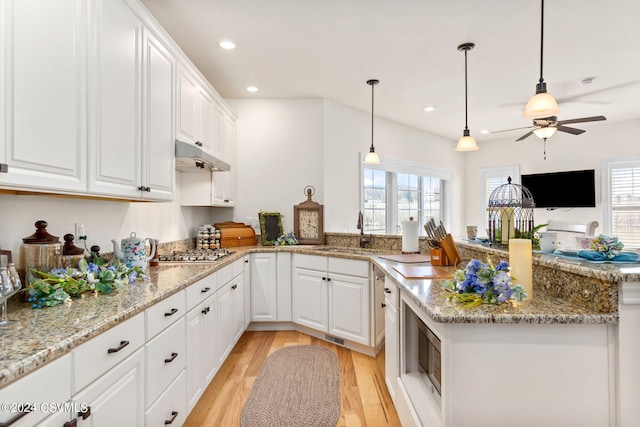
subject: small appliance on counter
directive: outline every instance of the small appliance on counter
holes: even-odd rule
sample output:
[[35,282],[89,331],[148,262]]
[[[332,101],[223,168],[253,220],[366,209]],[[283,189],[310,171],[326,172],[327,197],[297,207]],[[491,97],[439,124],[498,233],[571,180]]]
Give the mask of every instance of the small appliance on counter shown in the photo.
[[255,230],[249,225],[242,223],[238,223],[230,221],[214,224],[214,227],[220,231],[221,238],[220,239],[220,247],[223,248],[247,246],[256,246],[258,242]]
[[35,222],[36,231],[31,235],[22,239],[23,243],[21,246],[21,257],[25,270],[25,281],[27,286],[36,281],[31,272],[32,268],[43,272],[48,272],[54,268],[60,268],[62,249],[63,246],[58,237],[52,235],[47,232],[48,223],[44,220],[40,220]]

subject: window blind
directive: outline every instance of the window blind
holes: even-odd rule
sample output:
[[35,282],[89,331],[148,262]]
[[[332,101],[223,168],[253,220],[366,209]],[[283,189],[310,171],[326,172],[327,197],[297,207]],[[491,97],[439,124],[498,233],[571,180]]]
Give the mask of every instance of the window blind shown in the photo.
[[612,166],[610,174],[610,186],[611,226],[612,234],[617,237],[629,248],[640,248],[640,161],[637,165],[627,166]]

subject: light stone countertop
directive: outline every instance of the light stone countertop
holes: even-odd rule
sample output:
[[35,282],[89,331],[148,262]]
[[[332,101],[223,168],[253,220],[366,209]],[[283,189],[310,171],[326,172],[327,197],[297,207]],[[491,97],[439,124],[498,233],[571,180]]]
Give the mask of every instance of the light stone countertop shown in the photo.
[[[369,260],[385,270],[389,278],[398,284],[402,292],[424,309],[426,314],[438,322],[473,323],[618,323],[617,309],[606,313],[582,307],[578,304],[549,296],[544,292],[537,293],[532,303],[520,303],[504,306],[483,306],[470,309],[463,309],[448,301],[440,280],[407,280],[393,270],[394,263],[378,257],[387,251],[317,246],[272,247],[231,248],[235,253],[213,263],[164,263],[149,269],[150,281],[140,282],[109,295],[96,295],[87,293],[83,297],[57,307],[41,309],[32,309],[29,303],[22,303],[12,299],[9,304],[8,317],[13,321],[10,326],[0,329],[0,388],[25,375],[35,369],[69,352],[74,348],[141,312],[219,269],[252,252],[288,252],[321,255],[352,259]],[[619,271],[608,277],[633,278],[640,275],[634,271],[619,277]]]

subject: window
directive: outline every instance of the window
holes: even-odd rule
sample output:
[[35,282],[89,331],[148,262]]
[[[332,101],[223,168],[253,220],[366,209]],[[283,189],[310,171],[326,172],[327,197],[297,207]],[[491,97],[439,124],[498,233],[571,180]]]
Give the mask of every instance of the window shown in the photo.
[[420,233],[424,234],[424,225],[432,216],[437,223],[444,220],[444,208],[442,195],[446,180],[451,178],[447,172],[383,159],[381,165],[371,166],[362,166],[363,183],[362,188],[363,200],[364,232],[374,234],[401,234],[401,221],[407,221],[411,217],[418,222]]
[[519,166],[504,166],[506,167],[489,168],[481,169],[481,183],[482,187],[481,192],[481,216],[479,219],[481,225],[478,226],[478,230],[479,235],[484,235],[484,231],[487,226],[489,221],[487,208],[491,193],[498,187],[508,183],[508,178],[511,177],[513,183],[520,183],[520,173]]
[[624,243],[626,248],[635,249],[640,247],[640,155],[616,159],[604,159],[603,164],[603,204],[605,221],[603,225],[604,233],[617,237]]

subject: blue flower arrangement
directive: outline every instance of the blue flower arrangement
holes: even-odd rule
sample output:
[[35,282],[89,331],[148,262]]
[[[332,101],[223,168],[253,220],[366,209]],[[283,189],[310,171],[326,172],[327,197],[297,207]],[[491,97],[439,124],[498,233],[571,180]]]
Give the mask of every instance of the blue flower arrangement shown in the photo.
[[68,268],[52,269],[47,273],[34,269],[29,270],[34,280],[27,289],[29,295],[27,301],[32,303],[32,308],[39,308],[56,306],[67,301],[72,298],[80,297],[84,292],[91,291],[103,294],[109,294],[115,289],[123,287],[127,284],[133,283],[139,280],[150,280],[144,271],[138,267],[130,267],[118,261],[114,263],[106,264],[102,258],[98,258],[95,262],[88,262],[84,258],[79,261],[78,268]]
[[473,307],[483,304],[498,304],[505,303],[510,300],[521,301],[528,296],[522,285],[512,285],[512,279],[509,273],[509,266],[507,262],[501,261],[495,267],[488,256],[487,262],[483,263],[477,259],[473,259],[468,262],[464,270],[457,270],[454,274],[454,278],[443,283],[443,288],[451,293],[448,299],[454,299],[463,304],[465,308]]
[[296,245],[299,243],[293,232],[289,232],[278,237],[274,243],[276,245]]

